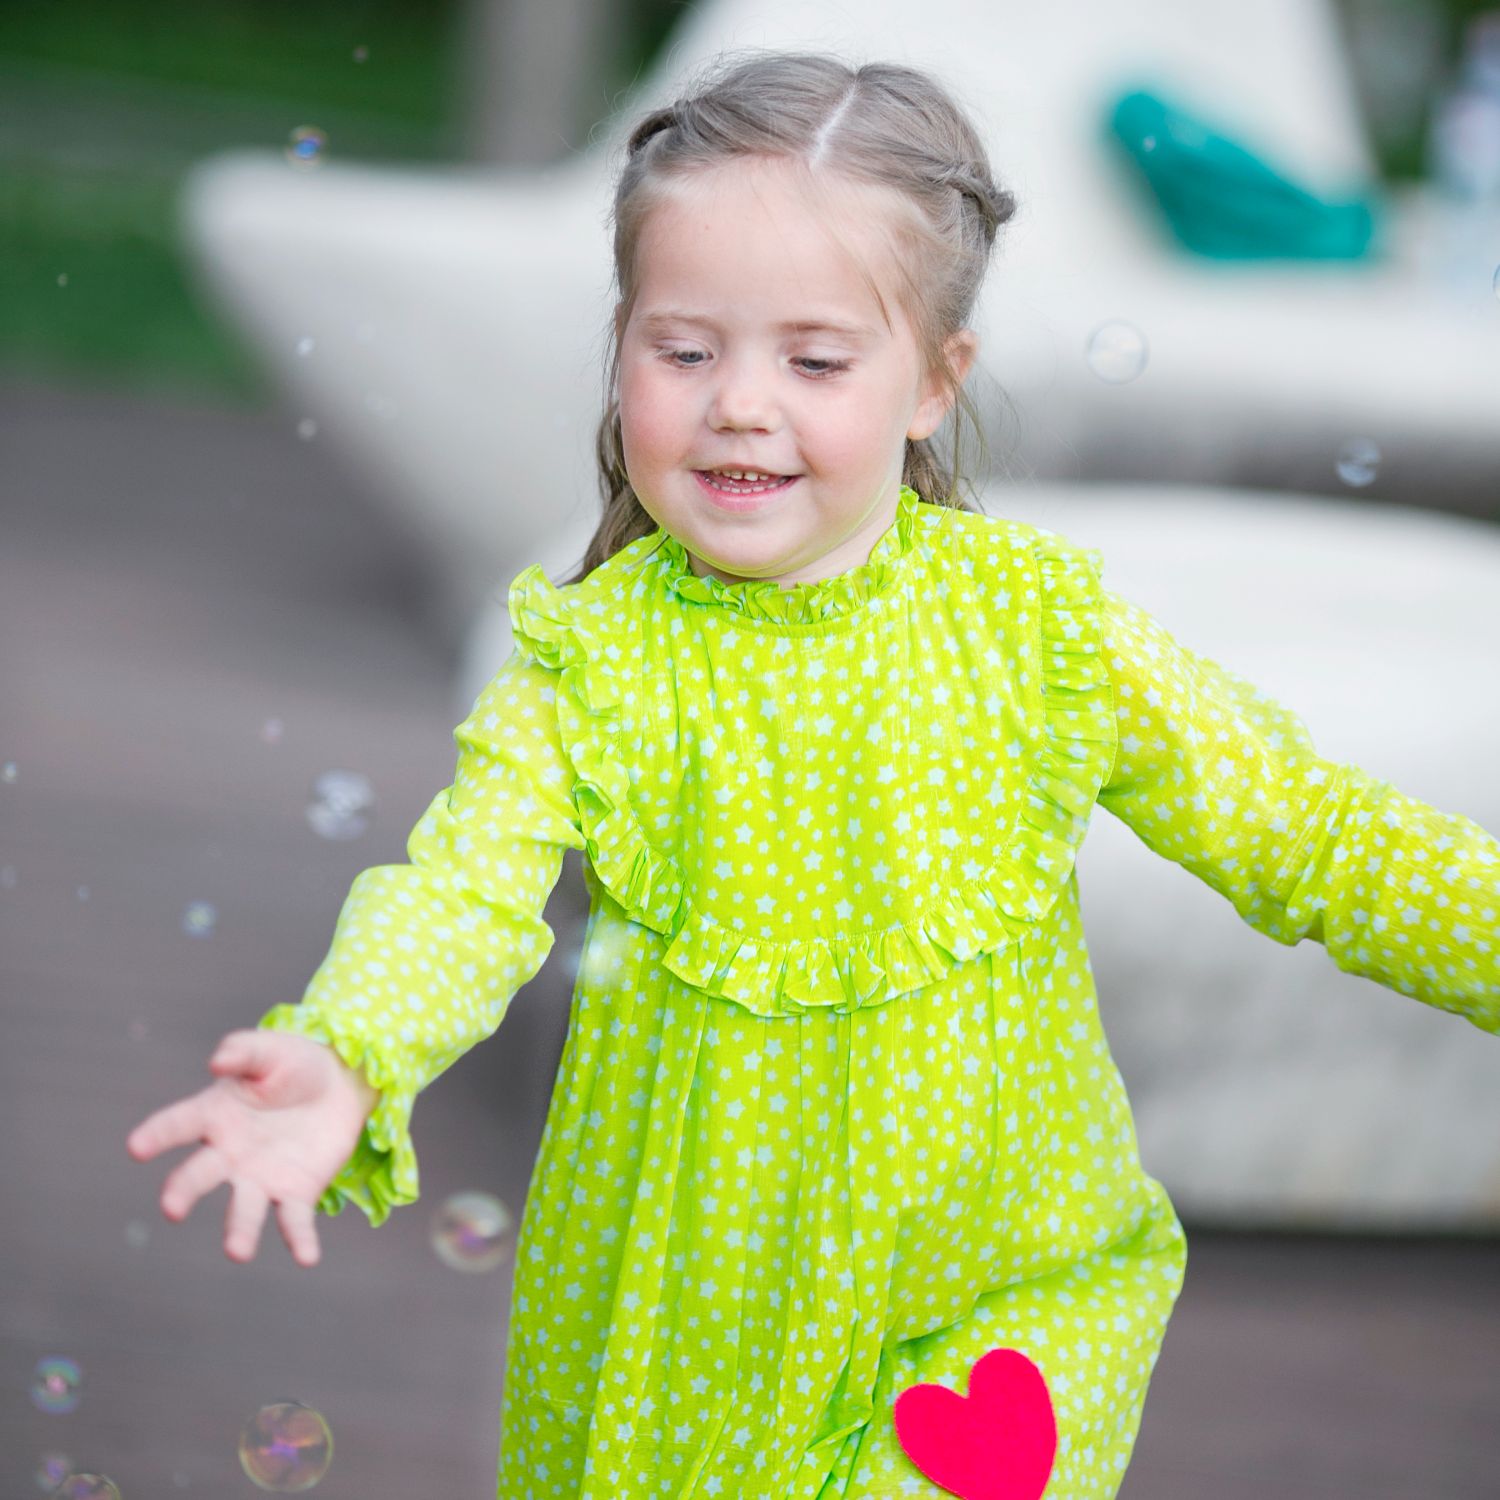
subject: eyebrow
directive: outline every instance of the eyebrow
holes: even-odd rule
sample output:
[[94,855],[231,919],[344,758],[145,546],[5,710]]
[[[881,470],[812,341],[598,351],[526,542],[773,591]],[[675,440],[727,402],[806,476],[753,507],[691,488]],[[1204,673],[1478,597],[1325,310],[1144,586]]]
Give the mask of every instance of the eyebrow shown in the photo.
[[[814,317],[806,319],[784,321],[774,326],[777,333],[814,332],[825,332],[860,340],[878,338],[878,331],[865,325],[846,323],[831,319]],[[660,328],[669,324],[687,324],[720,331],[719,325],[710,317],[674,309],[662,309],[643,314],[640,321],[648,329]]]

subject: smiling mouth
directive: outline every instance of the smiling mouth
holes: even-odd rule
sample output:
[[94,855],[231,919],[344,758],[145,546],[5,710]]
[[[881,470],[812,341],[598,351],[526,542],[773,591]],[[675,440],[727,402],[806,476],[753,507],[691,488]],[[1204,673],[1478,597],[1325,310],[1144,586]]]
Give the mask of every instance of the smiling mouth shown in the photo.
[[737,495],[750,495],[764,492],[782,487],[798,476],[770,474],[762,471],[706,469],[695,472],[712,488],[726,494]]

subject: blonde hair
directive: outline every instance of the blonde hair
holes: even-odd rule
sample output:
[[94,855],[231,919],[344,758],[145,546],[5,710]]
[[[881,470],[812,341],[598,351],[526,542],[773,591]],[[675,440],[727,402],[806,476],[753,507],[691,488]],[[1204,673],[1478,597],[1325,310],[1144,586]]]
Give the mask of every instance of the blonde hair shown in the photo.
[[932,76],[909,66],[874,61],[856,67],[828,54],[784,52],[717,59],[683,97],[642,117],[628,137],[611,213],[617,308],[609,329],[603,414],[595,440],[603,514],[578,572],[565,582],[577,582],[620,549],[657,528],[633,492],[623,462],[618,393],[619,340],[636,296],[636,257],[643,224],[673,180],[739,158],[773,158],[891,190],[896,205],[909,204],[912,212],[894,215],[891,226],[902,302],[928,370],[939,372],[953,398],[954,441],[951,457],[945,459],[933,439],[906,440],[902,480],[928,504],[974,509],[957,491],[963,473],[958,448],[962,419],[968,419],[986,466],[988,455],[978,414],[943,353],[947,340],[971,320],[999,227],[1016,211],[1014,196],[996,185],[977,132],[946,90]]

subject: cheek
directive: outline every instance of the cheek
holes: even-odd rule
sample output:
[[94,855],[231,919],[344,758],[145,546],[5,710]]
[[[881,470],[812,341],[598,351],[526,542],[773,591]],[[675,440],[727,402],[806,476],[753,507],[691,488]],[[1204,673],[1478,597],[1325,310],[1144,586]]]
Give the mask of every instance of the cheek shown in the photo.
[[822,462],[830,466],[857,468],[882,461],[884,446],[890,438],[890,420],[883,418],[877,404],[864,400],[825,405],[817,414],[817,420],[804,424],[803,433],[807,449],[816,452]]
[[680,400],[674,403],[673,392],[650,372],[623,370],[620,379],[620,413],[623,445],[627,463],[656,456],[663,456],[679,445],[683,424]]

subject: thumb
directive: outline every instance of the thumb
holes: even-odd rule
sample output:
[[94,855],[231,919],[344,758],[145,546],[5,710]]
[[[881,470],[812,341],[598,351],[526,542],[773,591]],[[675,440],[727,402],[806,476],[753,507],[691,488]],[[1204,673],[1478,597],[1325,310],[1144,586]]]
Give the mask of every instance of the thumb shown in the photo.
[[253,1032],[237,1032],[225,1037],[219,1044],[209,1061],[210,1069],[217,1073],[252,1073],[264,1066],[265,1052],[262,1040],[258,1034]]

